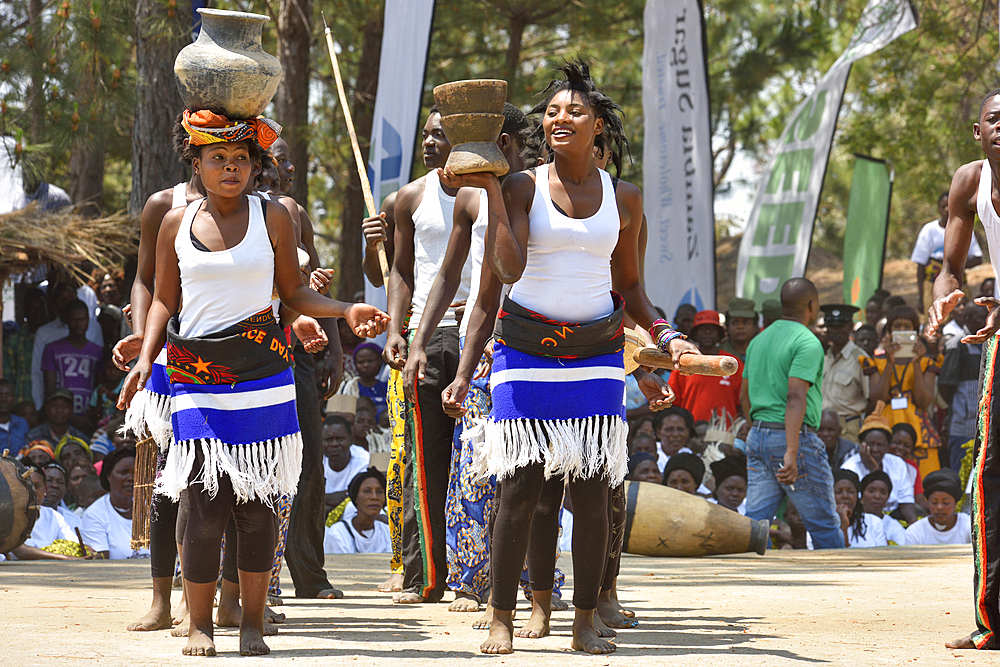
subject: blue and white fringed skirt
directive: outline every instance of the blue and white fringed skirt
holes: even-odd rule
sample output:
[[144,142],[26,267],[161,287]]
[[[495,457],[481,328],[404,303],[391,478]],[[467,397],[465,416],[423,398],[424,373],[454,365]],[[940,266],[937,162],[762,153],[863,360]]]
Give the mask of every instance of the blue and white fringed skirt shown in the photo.
[[[190,484],[199,483],[213,496],[218,492],[220,475],[229,476],[238,502],[256,499],[272,504],[281,495],[295,495],[302,463],[302,441],[297,418],[293,369],[289,368],[272,376],[233,384],[211,384],[171,383],[171,404],[174,441],[168,453],[165,467],[157,482],[156,491],[176,500]],[[203,463],[200,470],[193,470],[198,452]]]
[[485,442],[478,458],[485,472],[502,480],[529,463],[543,463],[546,478],[565,477],[571,480],[605,476],[614,487],[623,481],[627,473],[627,424],[624,407],[625,377],[622,352],[579,359],[561,359],[533,355],[496,343],[490,380],[493,404],[485,429]]
[[154,361],[150,376],[143,390],[136,393],[125,415],[125,421],[121,431],[133,433],[137,439],[144,437],[147,433],[153,438],[161,452],[165,453],[172,439],[172,431],[170,401],[171,388],[166,368],[166,347],[164,346]]

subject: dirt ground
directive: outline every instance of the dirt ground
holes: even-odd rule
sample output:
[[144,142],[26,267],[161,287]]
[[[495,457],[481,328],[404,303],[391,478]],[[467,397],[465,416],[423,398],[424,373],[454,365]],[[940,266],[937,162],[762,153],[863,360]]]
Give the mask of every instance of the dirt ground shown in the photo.
[[[569,651],[571,611],[555,613],[552,636],[539,640],[516,640],[513,656],[481,656],[477,648],[485,633],[470,628],[475,615],[448,613],[446,604],[400,607],[375,590],[386,568],[385,556],[327,556],[327,569],[332,581],[347,593],[340,601],[287,600],[281,608],[289,617],[278,636],[269,638],[270,657],[239,658],[236,630],[217,631],[218,660],[256,663],[389,665],[404,659],[409,665],[458,664],[466,660],[505,665],[617,665],[634,664],[705,665],[889,665],[996,664],[995,655],[944,649],[943,641],[968,633],[973,627],[971,550],[967,546],[870,549],[830,552],[770,552],[765,556],[748,555],[694,559],[658,559],[625,555],[619,583],[621,598],[638,613],[640,627],[619,632],[618,653],[608,656],[586,656]],[[0,665],[103,665],[116,666],[193,664],[201,659],[181,656],[182,641],[165,631],[143,634],[125,632],[124,625],[147,610],[150,592],[148,562],[0,562],[0,604],[5,618],[0,630]],[[569,554],[559,560],[572,583]],[[526,602],[517,611],[522,622],[528,616]]]

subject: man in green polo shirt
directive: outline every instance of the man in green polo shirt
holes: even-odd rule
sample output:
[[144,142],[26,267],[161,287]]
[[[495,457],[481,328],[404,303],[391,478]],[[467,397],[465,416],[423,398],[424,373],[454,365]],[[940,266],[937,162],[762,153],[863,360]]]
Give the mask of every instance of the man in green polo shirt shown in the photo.
[[754,422],[747,439],[748,481],[746,517],[771,521],[783,497],[789,496],[799,512],[816,548],[841,548],[845,545],[833,494],[833,480],[824,445],[816,433],[821,418],[822,404],[821,392],[824,358],[823,346],[808,327],[816,321],[819,310],[819,297],[815,285],[805,278],[792,278],[783,285],[780,293],[783,316],[753,338],[747,349],[741,398],[742,410]]

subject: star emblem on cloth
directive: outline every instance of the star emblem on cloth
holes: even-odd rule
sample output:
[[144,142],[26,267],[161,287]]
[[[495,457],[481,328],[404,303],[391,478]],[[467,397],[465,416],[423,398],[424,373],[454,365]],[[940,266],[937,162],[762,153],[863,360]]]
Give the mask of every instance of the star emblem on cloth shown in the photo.
[[207,361],[203,361],[199,355],[197,362],[192,364],[192,366],[196,373],[202,373],[209,374],[209,367],[211,366],[211,362]]

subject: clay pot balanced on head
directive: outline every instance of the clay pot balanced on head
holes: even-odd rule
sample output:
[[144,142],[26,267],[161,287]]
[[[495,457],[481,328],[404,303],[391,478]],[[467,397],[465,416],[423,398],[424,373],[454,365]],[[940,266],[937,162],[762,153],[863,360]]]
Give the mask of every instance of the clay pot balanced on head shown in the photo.
[[210,9],[197,9],[203,19],[198,40],[182,49],[175,60],[174,71],[179,91],[187,108],[193,111],[208,110],[225,115],[228,119],[245,119],[254,118],[261,114],[274,95],[282,77],[282,69],[278,59],[264,51],[261,40],[263,24],[270,20],[269,16],[240,12]]
[[509,166],[496,143],[504,122],[503,110],[507,89],[507,81],[482,79],[458,81],[437,86],[433,92],[436,105],[441,115],[441,125],[452,147],[446,166],[456,174],[488,172],[501,176],[507,173]]

